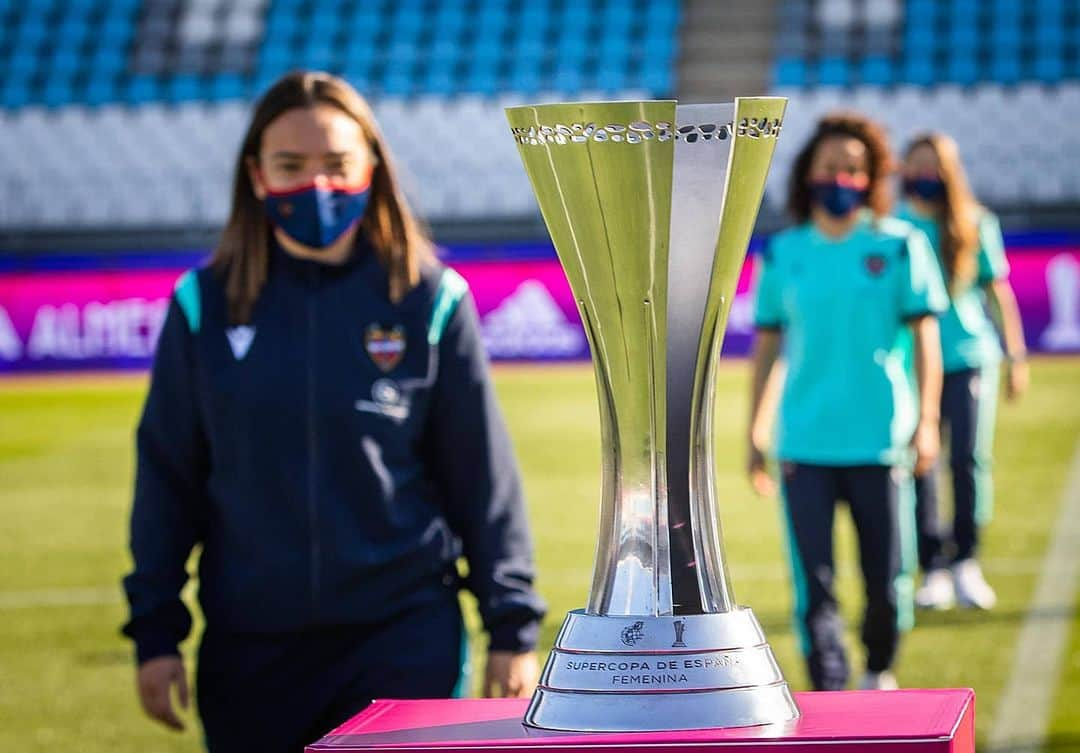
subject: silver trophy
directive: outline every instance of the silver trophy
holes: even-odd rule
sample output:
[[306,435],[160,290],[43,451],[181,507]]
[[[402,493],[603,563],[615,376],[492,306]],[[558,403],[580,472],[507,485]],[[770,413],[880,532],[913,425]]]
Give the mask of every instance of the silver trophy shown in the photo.
[[753,612],[736,604],[724,561],[714,479],[713,418],[715,372],[727,317],[757,213],[786,102],[783,98],[738,98],[733,104],[683,105],[668,101],[551,104],[509,108],[506,113],[533,188],[578,305],[593,355],[601,415],[603,460],[600,531],[588,608],[568,613],[524,719],[528,725],[549,729],[583,731],[643,731],[769,724],[797,718],[799,712]]

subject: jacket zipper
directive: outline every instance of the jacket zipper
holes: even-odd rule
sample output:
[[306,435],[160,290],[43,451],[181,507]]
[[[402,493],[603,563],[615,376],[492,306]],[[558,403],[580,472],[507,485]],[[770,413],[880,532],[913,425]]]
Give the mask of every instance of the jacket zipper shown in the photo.
[[308,331],[307,376],[307,387],[308,483],[308,507],[311,561],[311,598],[313,617],[318,620],[319,606],[321,545],[318,526],[319,520],[316,495],[316,469],[318,465],[318,451],[316,413],[316,315],[316,298],[315,293],[319,282],[316,270],[312,270],[312,278],[313,285],[308,297],[307,327]]

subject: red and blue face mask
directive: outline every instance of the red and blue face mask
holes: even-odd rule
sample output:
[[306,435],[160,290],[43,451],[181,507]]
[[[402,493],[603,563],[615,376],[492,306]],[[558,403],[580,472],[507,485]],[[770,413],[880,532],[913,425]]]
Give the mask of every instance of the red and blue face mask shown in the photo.
[[840,218],[847,216],[865,203],[868,193],[866,181],[854,179],[844,174],[838,174],[831,179],[811,182],[809,185],[812,201],[823,208],[833,217]]
[[904,193],[931,203],[943,199],[946,191],[944,182],[938,176],[917,176],[904,179],[903,187]]
[[370,192],[371,174],[362,181],[352,185],[321,185],[313,183],[283,191],[266,191],[264,203],[267,214],[272,223],[297,242],[316,250],[329,247],[362,218],[367,206]]

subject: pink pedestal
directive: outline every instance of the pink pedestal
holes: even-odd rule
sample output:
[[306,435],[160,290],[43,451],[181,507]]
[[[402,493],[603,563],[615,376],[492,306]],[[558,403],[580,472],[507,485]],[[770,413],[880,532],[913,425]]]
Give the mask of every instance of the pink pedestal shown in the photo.
[[974,753],[974,692],[968,689],[944,690],[857,691],[795,694],[803,716],[792,723],[762,727],[626,734],[552,732],[527,728],[520,723],[528,700],[511,699],[419,700],[408,701],[380,700],[306,749],[309,753],[355,751],[419,751],[505,753],[524,753],[528,750],[570,752],[602,748],[607,753],[623,753],[648,748],[650,753],[689,753],[695,749],[728,748],[744,753],[947,753]]

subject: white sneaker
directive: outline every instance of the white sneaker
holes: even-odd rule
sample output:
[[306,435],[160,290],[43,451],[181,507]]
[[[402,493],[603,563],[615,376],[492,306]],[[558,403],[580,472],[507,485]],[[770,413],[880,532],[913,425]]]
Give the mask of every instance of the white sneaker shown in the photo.
[[915,594],[914,599],[916,607],[922,609],[945,610],[954,606],[956,595],[952,573],[944,568],[938,568],[928,571],[924,576],[922,584]]
[[863,676],[859,684],[859,690],[898,690],[899,686],[895,676],[890,671],[874,672],[867,671]]
[[977,561],[971,558],[954,563],[952,570],[957,603],[962,607],[972,607],[984,610],[991,610],[996,605],[996,594],[986,581]]

